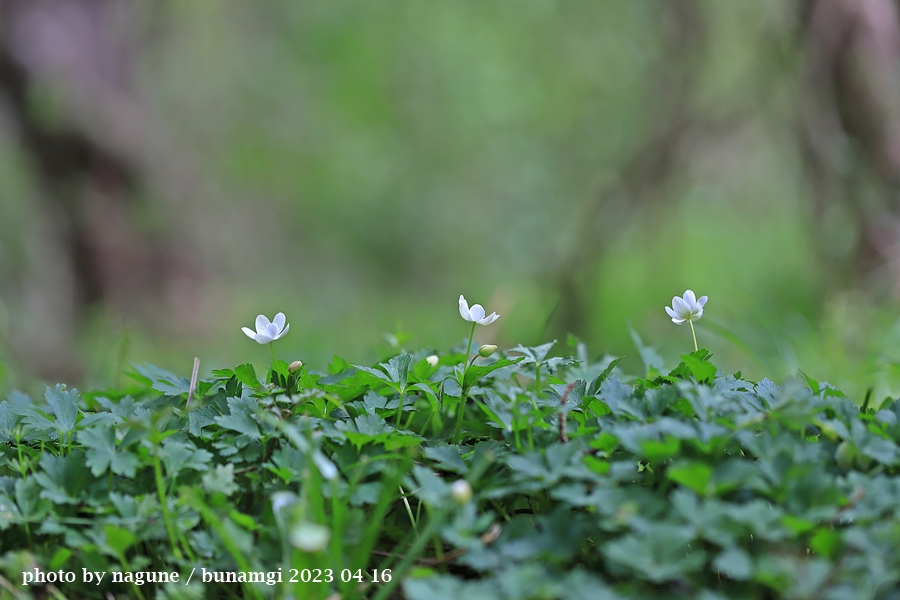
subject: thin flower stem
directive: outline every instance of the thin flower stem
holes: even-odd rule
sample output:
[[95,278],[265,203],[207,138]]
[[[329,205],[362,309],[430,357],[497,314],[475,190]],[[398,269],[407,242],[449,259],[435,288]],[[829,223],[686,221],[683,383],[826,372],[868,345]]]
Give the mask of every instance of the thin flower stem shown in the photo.
[[273,364],[274,365],[276,361],[276,356],[274,352],[274,342],[270,342],[269,344],[270,348],[272,354]]
[[476,323],[473,321],[468,342],[465,360],[466,363],[468,363],[470,353],[473,340]]
[[456,445],[461,443],[461,435],[464,415],[465,404],[467,399],[467,390],[465,386],[466,373],[469,366],[469,356],[473,340],[476,323],[472,322],[464,363],[464,368],[462,378],[460,385],[461,390],[460,401],[458,408],[457,422],[455,434]]
[[695,349],[695,352],[699,350],[698,346],[694,328],[693,323],[693,321],[689,319],[688,322],[689,322],[692,333],[693,340]]

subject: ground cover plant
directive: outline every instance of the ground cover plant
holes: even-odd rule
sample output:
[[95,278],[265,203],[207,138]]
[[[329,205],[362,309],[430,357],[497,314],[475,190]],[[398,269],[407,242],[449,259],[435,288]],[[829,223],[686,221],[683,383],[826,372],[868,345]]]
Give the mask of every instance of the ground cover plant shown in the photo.
[[57,384],[38,399],[13,391],[0,406],[0,598],[261,598],[459,600],[670,598],[825,598],[829,599],[900,598],[900,402],[867,397],[859,407],[830,385],[801,376],[778,385],[723,372],[697,343],[693,323],[702,316],[706,298],[687,292],[666,308],[675,323],[690,323],[694,348],[672,372],[659,373],[658,355],[635,336],[646,371],[636,377],[620,372],[618,357],[592,355],[579,340],[502,350],[474,344],[477,325],[488,326],[499,317],[459,297],[460,316],[471,325],[467,342],[446,352],[404,351],[376,365],[354,365],[336,356],[323,372],[278,359],[273,343],[289,331],[284,315],[261,317],[245,335],[272,349],[271,367],[259,372],[249,363],[191,379],[148,365],[134,365],[133,387],[80,393]]

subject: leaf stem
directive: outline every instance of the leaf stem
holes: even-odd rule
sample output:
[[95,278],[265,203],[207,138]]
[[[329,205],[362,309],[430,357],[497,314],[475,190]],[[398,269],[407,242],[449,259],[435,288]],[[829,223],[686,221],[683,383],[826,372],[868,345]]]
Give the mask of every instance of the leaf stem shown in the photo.
[[415,542],[405,555],[399,565],[393,568],[393,576],[390,582],[384,585],[375,595],[373,600],[386,600],[391,594],[394,588],[402,581],[405,574],[414,561],[418,558],[425,546],[432,537],[445,522],[448,512],[446,509],[438,511],[430,520]]
[[399,405],[397,411],[396,421],[395,425],[395,429],[399,430],[401,426],[401,421],[403,408],[405,400],[405,386],[401,391],[399,399]]
[[158,495],[168,535],[174,555],[179,562],[182,558],[182,555],[176,539],[174,525],[167,504],[165,486],[162,472],[161,461],[158,455],[154,455],[154,465],[155,477],[158,490]]

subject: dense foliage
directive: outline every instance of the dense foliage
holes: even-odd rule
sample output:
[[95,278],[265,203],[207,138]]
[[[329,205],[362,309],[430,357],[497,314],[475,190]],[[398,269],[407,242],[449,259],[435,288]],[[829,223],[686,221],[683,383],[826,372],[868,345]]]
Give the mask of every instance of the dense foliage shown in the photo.
[[[474,600],[662,598],[823,598],[836,599],[895,598],[900,594],[900,402],[858,407],[830,386],[810,380],[753,383],[717,370],[705,349],[682,356],[682,363],[666,376],[650,367],[645,378],[627,379],[610,356],[592,362],[586,348],[573,340],[575,358],[549,357],[552,344],[465,361],[462,350],[435,357],[426,351],[400,354],[373,368],[351,365],[336,356],[323,374],[275,360],[262,381],[248,363],[196,383],[148,365],[135,367],[136,389],[80,393],[57,385],[38,400],[14,391],[0,406],[0,598],[228,598],[406,598],[410,600]],[[281,584],[202,581],[204,572],[281,573]],[[179,574],[178,582],[148,583],[162,572]]]

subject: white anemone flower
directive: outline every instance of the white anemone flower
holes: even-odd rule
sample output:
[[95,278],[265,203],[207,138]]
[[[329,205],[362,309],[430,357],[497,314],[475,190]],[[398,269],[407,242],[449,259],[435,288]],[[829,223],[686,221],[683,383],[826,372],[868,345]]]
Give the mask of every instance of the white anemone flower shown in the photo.
[[674,296],[672,302],[672,307],[665,307],[666,311],[674,323],[681,324],[687,321],[693,321],[702,317],[704,304],[708,301],[708,296],[702,296],[698,300],[692,290],[686,290],[683,297]]
[[244,326],[242,330],[246,335],[260,344],[268,344],[284,336],[289,330],[289,324],[286,323],[286,319],[284,313],[279,312],[275,316],[271,323],[265,315],[258,315],[255,322],[256,332]]
[[682,297],[674,296],[672,302],[672,307],[664,307],[667,313],[675,324],[681,324],[687,321],[690,326],[694,343],[695,351],[698,351],[698,347],[693,322],[701,317],[703,313],[703,308],[708,299],[706,295],[697,299],[693,291],[689,289],[685,291]]
[[475,304],[470,308],[464,296],[460,294],[459,301],[459,312],[463,319],[470,322],[485,325],[491,324],[499,318],[495,311],[485,317],[485,309],[479,304]]

